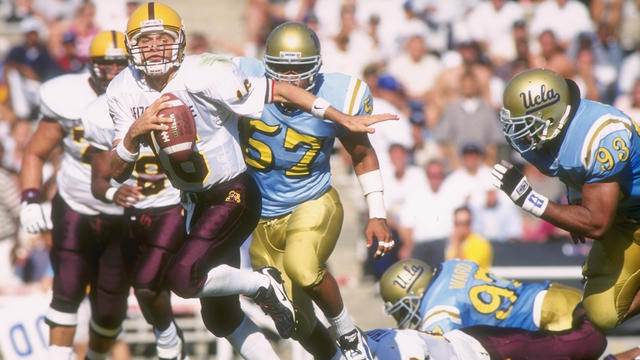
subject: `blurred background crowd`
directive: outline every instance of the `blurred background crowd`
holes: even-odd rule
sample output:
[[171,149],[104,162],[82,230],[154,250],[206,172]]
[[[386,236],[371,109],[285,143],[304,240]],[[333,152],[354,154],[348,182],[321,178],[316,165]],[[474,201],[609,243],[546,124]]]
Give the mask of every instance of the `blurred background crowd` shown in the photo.
[[[377,262],[360,258],[366,265],[365,273],[376,278],[394,260],[413,256],[434,264],[451,257],[469,258],[487,266],[505,261],[495,249],[514,242],[545,243],[567,241],[568,235],[539,219],[525,214],[491,184],[489,167],[504,158],[520,165],[536,189],[553,200],[562,202],[566,191],[559,182],[545,177],[519,158],[506,143],[497,120],[504,86],[513,75],[527,68],[546,67],[578,83],[583,97],[614,105],[636,119],[640,114],[640,0],[446,0],[244,0],[238,21],[206,23],[206,8],[224,15],[228,1],[211,1],[202,9],[197,1],[165,1],[183,14],[187,31],[187,55],[206,51],[261,58],[265,40],[271,29],[285,21],[302,21],[316,31],[321,41],[323,72],[340,72],[361,77],[368,85],[374,98],[373,113],[400,113],[400,121],[376,124],[376,134],[369,135],[383,170],[388,218],[398,244],[392,256]],[[18,229],[19,193],[17,181],[23,150],[38,120],[38,86],[44,81],[64,73],[84,71],[91,37],[103,29],[124,30],[128,14],[142,2],[121,0],[0,0],[0,157],[0,292],[47,277],[47,235],[29,235]],[[335,148],[335,176],[356,180],[340,147]],[[51,198],[55,192],[54,176],[60,159],[54,155],[45,169],[45,188]],[[239,37],[213,36],[205,29],[223,25]],[[198,26],[191,27],[191,14],[200,13]]]

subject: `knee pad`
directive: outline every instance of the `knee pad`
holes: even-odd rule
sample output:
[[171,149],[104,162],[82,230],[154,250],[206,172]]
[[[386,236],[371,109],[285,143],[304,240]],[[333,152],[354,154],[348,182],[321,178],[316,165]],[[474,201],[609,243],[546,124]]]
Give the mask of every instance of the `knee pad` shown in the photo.
[[45,316],[45,322],[51,326],[76,326],[78,321],[78,315],[77,314],[80,302],[69,302],[54,297]]
[[107,338],[114,339],[118,336],[122,329],[121,325],[112,328],[108,327],[103,327],[96,323],[95,319],[92,318],[90,322],[90,330],[100,336]]
[[[127,303],[128,293],[118,294],[109,293],[104,291],[98,290],[96,295],[92,296],[92,322],[101,327],[111,329],[119,328],[126,317],[127,309]],[[102,335],[99,331],[95,331],[99,334]]]
[[240,324],[245,315],[240,306],[238,295],[231,296],[226,296],[205,298],[201,299],[201,313],[203,321],[207,329],[213,334],[218,337],[225,337],[232,333]]
[[149,288],[136,288],[138,289],[134,289],[134,292],[135,296],[139,303],[146,303],[150,302],[158,296],[159,292],[156,291]]

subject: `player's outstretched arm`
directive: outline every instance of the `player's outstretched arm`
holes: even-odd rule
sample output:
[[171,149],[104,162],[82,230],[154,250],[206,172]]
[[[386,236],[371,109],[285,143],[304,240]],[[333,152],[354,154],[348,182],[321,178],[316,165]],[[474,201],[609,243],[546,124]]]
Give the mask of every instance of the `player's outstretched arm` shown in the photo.
[[520,207],[560,228],[568,231],[575,235],[582,235],[593,239],[597,239],[604,235],[613,223],[618,203],[620,188],[618,182],[603,182],[587,183],[583,185],[581,205],[564,205],[555,203],[533,190],[527,179],[515,166],[503,160],[500,164],[496,164],[492,170],[493,182],[495,186],[505,192]]
[[398,120],[398,115],[386,113],[384,114],[368,115],[352,116],[345,114],[332,107],[325,99],[319,98],[303,89],[285,82],[274,82],[273,95],[273,101],[277,103],[284,103],[293,105],[302,110],[310,113],[316,117],[328,119],[341,125],[353,132],[358,132],[373,133],[374,129],[369,126],[382,121],[391,120]]

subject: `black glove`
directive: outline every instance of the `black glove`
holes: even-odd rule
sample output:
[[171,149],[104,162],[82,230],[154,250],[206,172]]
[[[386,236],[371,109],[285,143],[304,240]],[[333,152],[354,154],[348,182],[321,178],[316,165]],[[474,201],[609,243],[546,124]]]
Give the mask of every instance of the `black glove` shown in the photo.
[[549,201],[547,198],[539,194],[533,190],[528,181],[521,171],[508,162],[503,160],[500,164],[495,164],[491,173],[493,177],[493,185],[505,192],[512,200],[515,204],[537,216],[541,216],[545,209]]

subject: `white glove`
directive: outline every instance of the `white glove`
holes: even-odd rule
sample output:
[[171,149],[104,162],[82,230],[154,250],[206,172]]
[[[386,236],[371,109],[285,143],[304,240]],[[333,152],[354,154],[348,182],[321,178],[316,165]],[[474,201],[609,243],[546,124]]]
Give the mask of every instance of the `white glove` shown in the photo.
[[22,227],[29,233],[38,233],[51,230],[53,226],[49,212],[45,210],[42,204],[35,202],[29,203],[25,201],[21,202],[20,222]]

